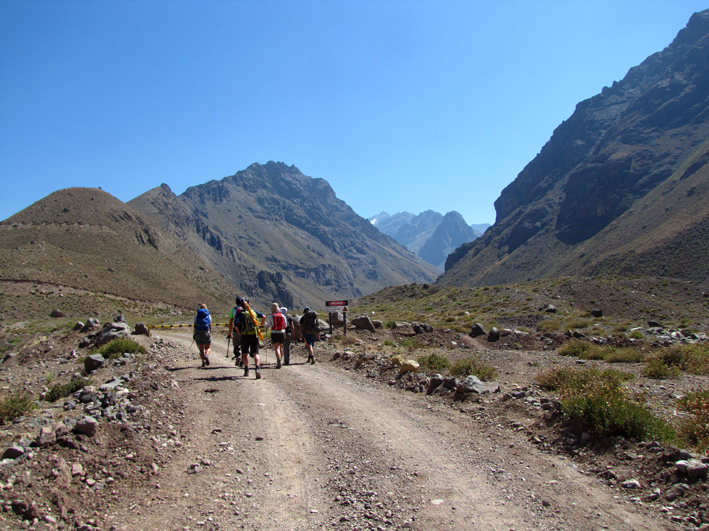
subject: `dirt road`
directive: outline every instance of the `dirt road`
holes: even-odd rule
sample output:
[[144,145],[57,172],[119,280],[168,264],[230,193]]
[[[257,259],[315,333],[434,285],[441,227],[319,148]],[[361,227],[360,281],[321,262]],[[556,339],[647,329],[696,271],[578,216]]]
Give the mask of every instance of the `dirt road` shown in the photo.
[[[644,530],[675,529],[669,523],[614,495],[594,478],[578,472],[568,460],[538,452],[523,435],[501,429],[504,419],[483,424],[457,410],[431,405],[423,396],[391,390],[327,363],[325,350],[317,352],[322,363],[306,365],[301,346],[291,358],[291,365],[277,371],[273,351],[268,349],[269,364],[263,366],[263,379],[243,378],[243,371],[225,357],[226,341],[216,337],[210,367],[200,369],[194,345],[194,358],[169,369],[174,381],[173,398],[182,404],[180,426],[173,426],[183,444],[160,449],[173,457],[156,475],[152,492],[134,493],[105,516],[118,529],[208,529],[291,530],[327,529],[502,530]],[[191,339],[187,333],[166,333],[161,336],[188,349]]]

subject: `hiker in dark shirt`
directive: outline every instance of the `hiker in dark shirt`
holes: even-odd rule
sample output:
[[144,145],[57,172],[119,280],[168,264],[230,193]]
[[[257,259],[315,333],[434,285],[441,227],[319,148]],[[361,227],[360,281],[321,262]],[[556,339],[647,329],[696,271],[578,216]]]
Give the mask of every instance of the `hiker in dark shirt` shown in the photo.
[[280,309],[281,313],[285,316],[286,320],[286,329],[285,340],[283,346],[283,362],[286,366],[290,364],[290,345],[292,341],[294,334],[294,330],[293,330],[295,322],[292,316],[287,314],[287,307],[281,307]]
[[308,353],[308,362],[311,364],[315,364],[314,351],[314,344],[319,333],[317,322],[318,314],[308,307],[304,308],[304,315],[300,318],[300,323],[302,331],[302,337],[305,342]]

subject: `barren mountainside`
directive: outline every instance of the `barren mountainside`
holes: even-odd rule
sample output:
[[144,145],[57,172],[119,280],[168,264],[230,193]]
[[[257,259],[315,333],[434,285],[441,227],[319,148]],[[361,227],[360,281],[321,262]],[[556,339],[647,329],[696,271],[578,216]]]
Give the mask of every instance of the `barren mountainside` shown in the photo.
[[225,305],[229,299],[230,283],[195,255],[177,239],[165,233],[143,215],[109,194],[98,189],[70,188],[55,192],[0,223],[0,280],[9,281],[44,282],[145,301],[159,301],[185,308],[195,308],[201,303]]
[[276,300],[287,306],[322,305],[322,301],[334,298],[352,298],[373,292],[386,286],[417,282],[432,282],[437,276],[436,269],[414,255],[378,230],[337,197],[327,181],[304,176],[296,167],[274,162],[263,165],[257,164],[226,178],[191,187],[178,197],[165,185],[151,190],[129,202],[131,206],[153,219],[167,232],[175,235],[233,283],[238,291],[264,304]]
[[693,15],[685,29],[681,30],[672,44],[629,71],[625,78],[588,100],[579,103],[573,115],[555,130],[551,139],[494,203],[498,219],[483,237],[454,251],[446,261],[446,272],[439,281],[442,285],[469,285],[494,284],[568,275],[660,275],[705,282],[709,275],[709,164],[709,10]]

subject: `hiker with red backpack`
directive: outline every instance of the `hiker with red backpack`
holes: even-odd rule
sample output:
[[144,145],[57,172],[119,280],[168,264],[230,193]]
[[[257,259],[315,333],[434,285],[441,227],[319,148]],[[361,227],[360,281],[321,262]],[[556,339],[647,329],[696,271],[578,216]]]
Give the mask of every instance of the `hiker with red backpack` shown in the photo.
[[259,351],[260,341],[264,340],[259,326],[265,326],[266,316],[260,312],[251,309],[246,298],[237,297],[237,307],[233,310],[230,318],[229,327],[230,332],[227,338],[230,338],[232,329],[240,338],[234,338],[240,340],[242,355],[242,359],[244,370],[244,378],[249,376],[248,356],[253,357],[255,366],[255,379],[261,379]]
[[304,315],[301,317],[300,322],[302,333],[302,337],[305,342],[308,353],[308,358],[307,362],[311,364],[315,364],[314,351],[314,344],[317,339],[319,334],[318,322],[318,314],[307,306],[304,310]]
[[271,312],[268,316],[267,320],[267,324],[271,329],[271,341],[275,351],[277,362],[276,368],[279,369],[282,367],[283,347],[285,340],[287,323],[285,317],[282,313],[277,303],[273,302],[271,306]]

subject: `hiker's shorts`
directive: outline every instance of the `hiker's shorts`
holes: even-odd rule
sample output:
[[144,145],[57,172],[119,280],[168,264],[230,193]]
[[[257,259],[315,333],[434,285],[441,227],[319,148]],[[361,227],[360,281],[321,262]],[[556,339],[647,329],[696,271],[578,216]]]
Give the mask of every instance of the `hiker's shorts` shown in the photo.
[[317,337],[316,334],[303,334],[303,336],[304,340],[307,345],[313,346],[316,341]]
[[273,344],[283,344],[285,341],[285,332],[273,332],[272,330],[271,335],[271,340]]
[[241,339],[241,347],[242,353],[248,353],[252,358],[259,353],[259,337],[255,334],[248,335],[242,334]]
[[211,336],[209,331],[199,331],[195,330],[193,337],[197,345],[211,345]]

